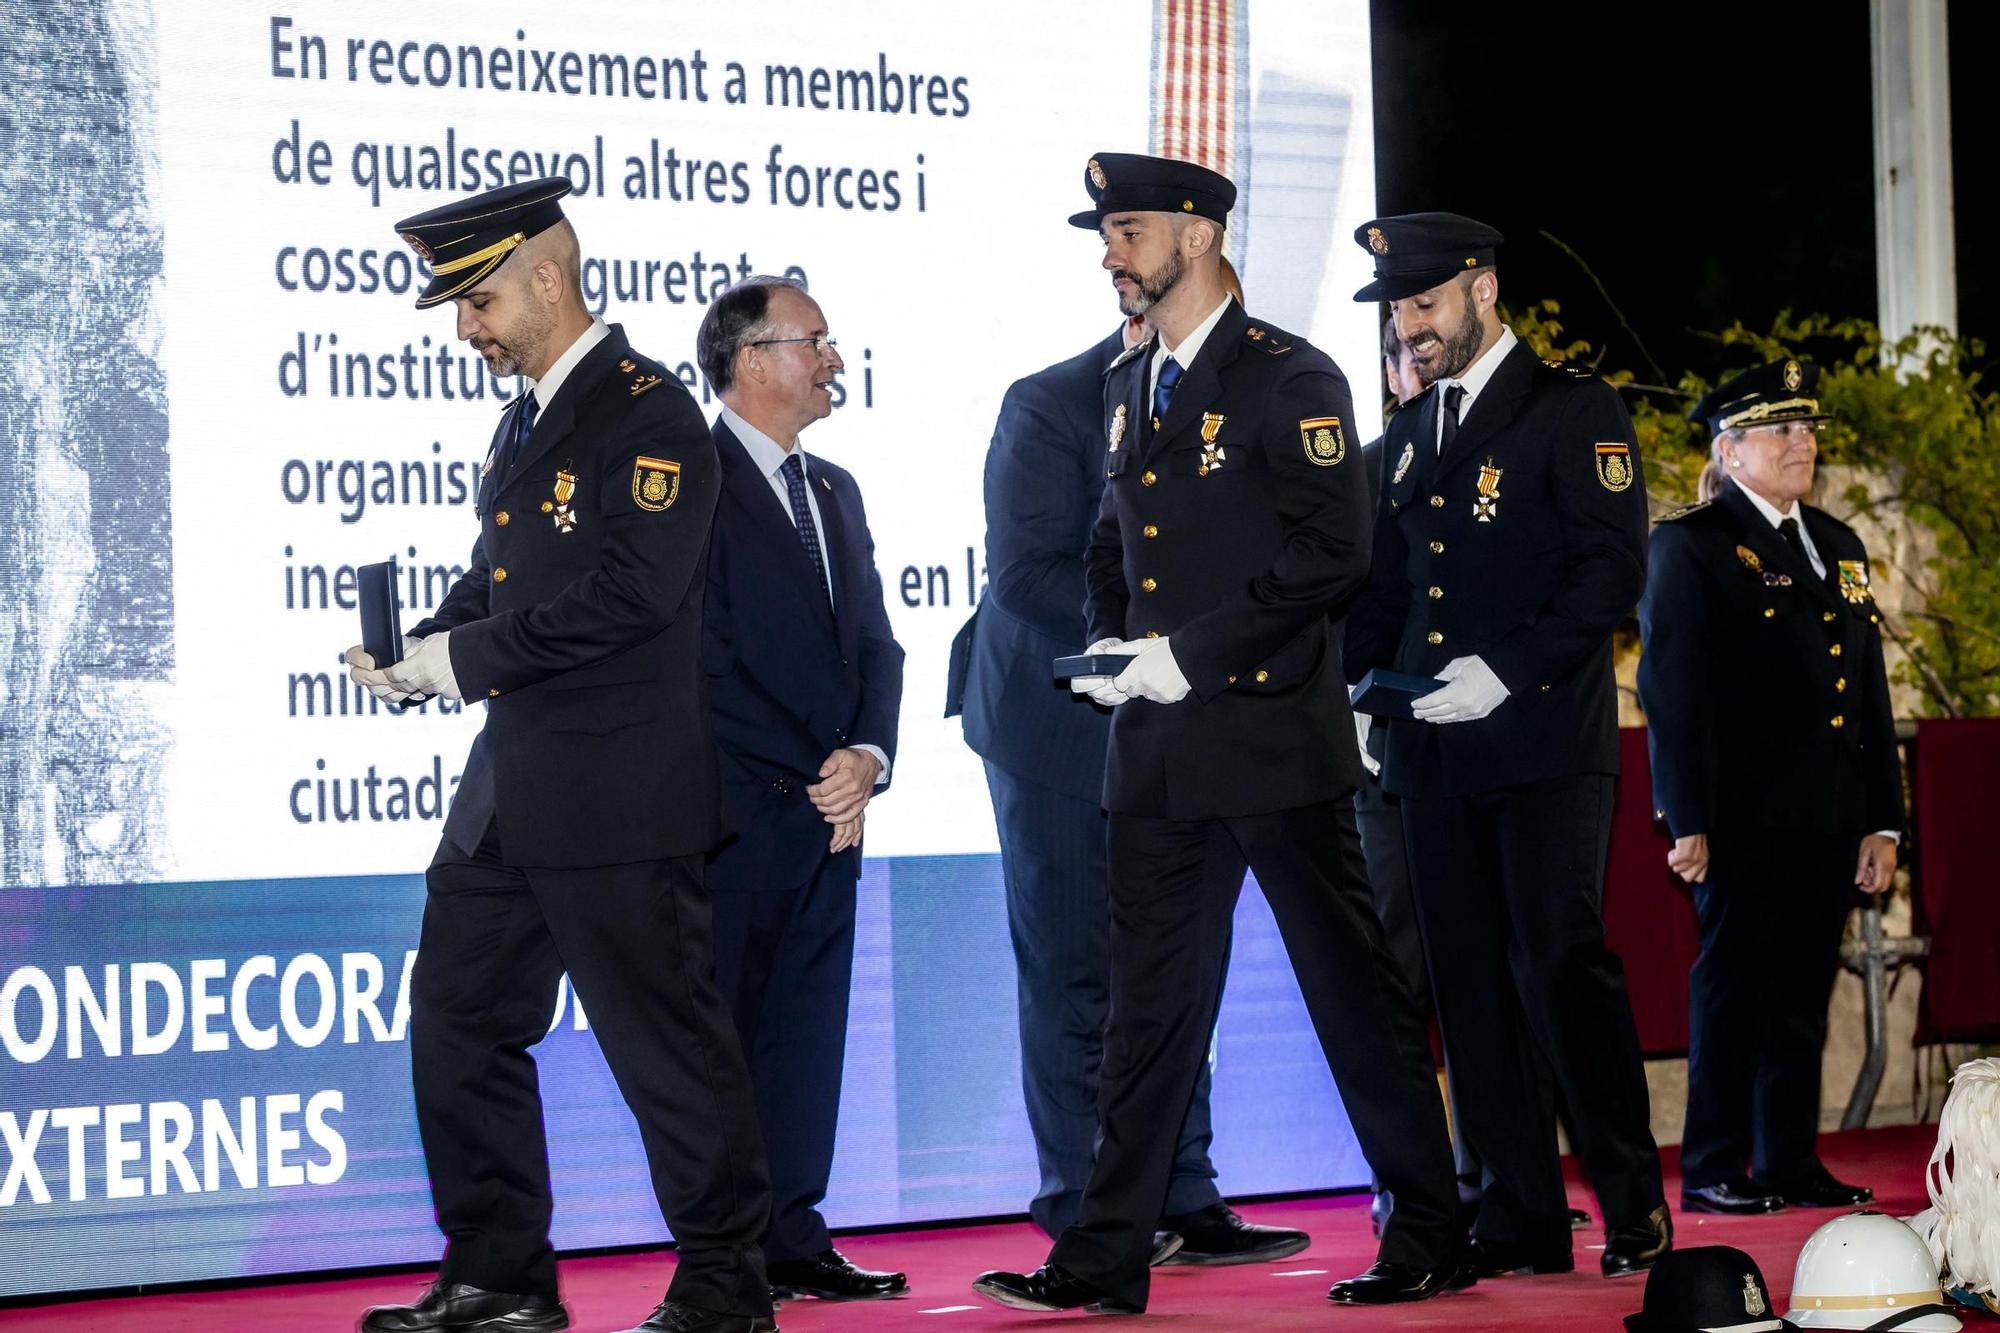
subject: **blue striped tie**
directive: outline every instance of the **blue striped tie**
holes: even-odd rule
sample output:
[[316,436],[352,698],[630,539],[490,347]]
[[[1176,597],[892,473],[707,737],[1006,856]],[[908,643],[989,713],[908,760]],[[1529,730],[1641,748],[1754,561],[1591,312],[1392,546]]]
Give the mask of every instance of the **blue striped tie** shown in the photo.
[[515,416],[514,429],[503,459],[500,464],[500,475],[504,477],[521,455],[538,415],[539,406],[535,393],[531,390],[523,399]]
[[804,477],[802,458],[795,450],[785,460],[780,469],[784,475],[791,509],[800,541],[810,558],[819,577],[823,593],[830,599],[830,589],[818,532],[813,520]]

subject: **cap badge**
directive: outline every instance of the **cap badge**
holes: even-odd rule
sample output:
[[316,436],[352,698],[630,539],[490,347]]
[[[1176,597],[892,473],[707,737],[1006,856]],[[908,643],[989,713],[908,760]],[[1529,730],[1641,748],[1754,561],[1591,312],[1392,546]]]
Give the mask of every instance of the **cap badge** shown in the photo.
[[1788,360],[1785,364],[1783,370],[1783,381],[1785,388],[1789,391],[1795,391],[1799,389],[1803,379],[1802,368],[1796,360]]
[[1379,227],[1369,227],[1366,232],[1369,249],[1377,255],[1386,255],[1390,249],[1389,241]]
[[1094,158],[1089,161],[1087,168],[1087,174],[1093,186],[1100,190],[1107,188],[1108,180],[1106,174],[1098,161]]
[[1393,485],[1400,485],[1406,476],[1414,458],[1415,449],[1413,443],[1407,443],[1397,462],[1395,470],[1391,480]]
[[1633,480],[1629,446],[1621,442],[1600,443],[1595,446],[1597,473],[1601,483],[1608,491],[1621,492],[1629,488]]
[[1108,438],[1109,452],[1115,452],[1119,449],[1126,431],[1128,410],[1126,404],[1121,403],[1116,406],[1109,429]]
[[1484,523],[1492,522],[1497,516],[1497,502],[1501,498],[1499,488],[1503,470],[1495,465],[1490,457],[1481,468],[1477,484],[1477,497],[1474,503],[1474,514],[1476,521]]
[[1302,420],[1299,424],[1303,448],[1310,462],[1319,466],[1335,466],[1344,459],[1346,447],[1344,435],[1339,417],[1325,417]]
[[1766,1312],[1766,1303],[1754,1274],[1744,1274],[1743,1302],[1746,1315],[1759,1316]]
[[429,263],[434,258],[434,254],[430,247],[415,233],[405,232],[399,235],[424,262]]

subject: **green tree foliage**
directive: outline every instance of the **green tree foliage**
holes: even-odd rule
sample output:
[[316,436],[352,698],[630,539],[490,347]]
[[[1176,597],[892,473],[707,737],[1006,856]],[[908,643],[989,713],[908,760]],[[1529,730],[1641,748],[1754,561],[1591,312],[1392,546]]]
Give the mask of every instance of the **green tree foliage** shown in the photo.
[[[1817,395],[1834,420],[1821,431],[1821,462],[1849,466],[1861,480],[1819,500],[1840,517],[1912,523],[1931,540],[1914,544],[1915,558],[1899,561],[1871,551],[1875,565],[1908,587],[1900,614],[1885,614],[1884,625],[1901,652],[1897,672],[1917,693],[1926,715],[1977,716],[2000,714],[2000,398],[1984,390],[1975,368],[1987,355],[1983,343],[1926,329],[1889,344],[1870,321],[1782,313],[1765,332],[1736,325],[1713,336],[1730,365],[1747,367],[1794,355],[1822,366]],[[1540,357],[1589,362],[1622,393],[1632,414],[1656,514],[1693,499],[1710,441],[1682,414],[1711,384],[1691,371],[1672,383],[1643,382],[1628,369],[1603,365],[1589,342],[1568,337],[1557,302],[1545,301],[1505,313],[1509,323]]]

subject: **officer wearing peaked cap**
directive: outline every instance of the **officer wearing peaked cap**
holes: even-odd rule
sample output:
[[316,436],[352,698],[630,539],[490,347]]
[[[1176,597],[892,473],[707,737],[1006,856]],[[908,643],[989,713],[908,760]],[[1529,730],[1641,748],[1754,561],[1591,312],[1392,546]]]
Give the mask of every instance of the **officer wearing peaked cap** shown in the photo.
[[1611,636],[1644,587],[1646,503],[1631,423],[1614,390],[1585,374],[1543,364],[1499,319],[1494,229],[1451,213],[1378,218],[1355,231],[1376,272],[1357,300],[1385,300],[1429,390],[1388,423],[1370,583],[1347,624],[1348,669],[1357,676],[1373,667],[1438,678],[1442,687],[1415,700],[1414,716],[1391,720],[1382,781],[1401,800],[1413,884],[1463,1131],[1487,1168],[1474,1232],[1477,1272],[1566,1271],[1573,1265],[1568,1214],[1554,1139],[1551,1073],[1562,1091],[1608,1230],[1600,1268],[1609,1277],[1642,1271],[1671,1243],[1644,1073],[1620,962],[1605,945],[1600,898],[1618,753]]
[[577,239],[560,208],[570,182],[554,178],[503,188],[404,220],[397,228],[434,273],[418,305],[454,304],[458,331],[498,375],[524,375],[529,390],[501,415],[476,496],[480,529],[464,573],[406,643],[404,659],[379,669],[359,648],[349,652],[356,679],[386,700],[434,694],[485,701],[487,710],[427,876],[427,903],[412,987],[411,1045],[418,1120],[445,1250],[439,1281],[415,1304],[369,1310],[361,1333],[567,1328],[548,1231],[552,1201],[532,1046],[543,1036],[566,970],[642,1133],[658,1204],[680,1248],[669,1298],[639,1328],[687,1333],[749,1333],[775,1327],[759,1244],[769,1193],[747,1072],[713,974],[709,901],[702,888],[703,857],[719,840],[719,780],[700,659],[705,567],[717,493],[715,450],[699,410],[671,372],[629,347],[623,331],[591,317],[581,298]]
[[1684,1210],[1756,1214],[1785,1206],[1849,1206],[1869,1200],[1870,1190],[1833,1179],[1815,1153],[1827,1008],[1853,889],[1881,893],[1893,879],[1903,811],[1901,777],[1871,568],[1866,548],[1852,528],[1804,501],[1814,482],[1820,410],[1817,366],[1789,358],[1744,372],[1709,393],[1689,414],[1713,436],[1703,503],[1678,511],[1656,526],[1640,620],[1643,642],[1637,682],[1647,718],[1655,806],[1676,840],[1668,864],[1692,886],[1702,946],[1691,976],[1688,1104],[1682,1154]]
[[1086,556],[1086,615],[1094,651],[1132,657],[1120,675],[1075,681],[1114,711],[1105,776],[1113,991],[1100,1080],[1101,1142],[1079,1215],[1035,1274],[986,1273],[974,1287],[994,1301],[1021,1309],[1142,1309],[1180,1123],[1208,1048],[1229,925],[1247,863],[1271,902],[1345,1106],[1369,1164],[1398,1198],[1374,1268],[1331,1289],[1332,1300],[1370,1303],[1424,1299],[1458,1283],[1462,1238],[1443,1114],[1415,1001],[1387,958],[1365,878],[1351,799],[1362,772],[1330,617],[1366,577],[1368,509],[1346,380],[1321,350],[1245,314],[1221,285],[1223,221],[1236,192],[1226,178],[1192,163],[1101,152],[1084,172],[1093,207],[1070,221],[1099,231],[1123,313],[1148,315],[1159,335],[1114,364],[1106,377],[1105,490]]

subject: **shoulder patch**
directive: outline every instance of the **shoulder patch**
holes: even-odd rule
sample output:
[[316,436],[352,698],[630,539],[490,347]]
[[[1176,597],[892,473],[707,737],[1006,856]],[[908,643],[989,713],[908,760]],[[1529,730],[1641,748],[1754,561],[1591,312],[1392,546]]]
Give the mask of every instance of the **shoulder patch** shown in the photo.
[[1682,519],[1706,509],[1713,502],[1704,500],[1691,503],[1681,506],[1661,516],[1658,522],[1672,522]]
[[634,502],[642,509],[652,512],[661,512],[670,507],[677,498],[681,466],[678,462],[642,456],[636,459],[632,478],[631,491]]
[[1346,452],[1346,443],[1340,418],[1331,416],[1300,420],[1299,427],[1304,451],[1309,461],[1318,466],[1333,466],[1342,462]]

